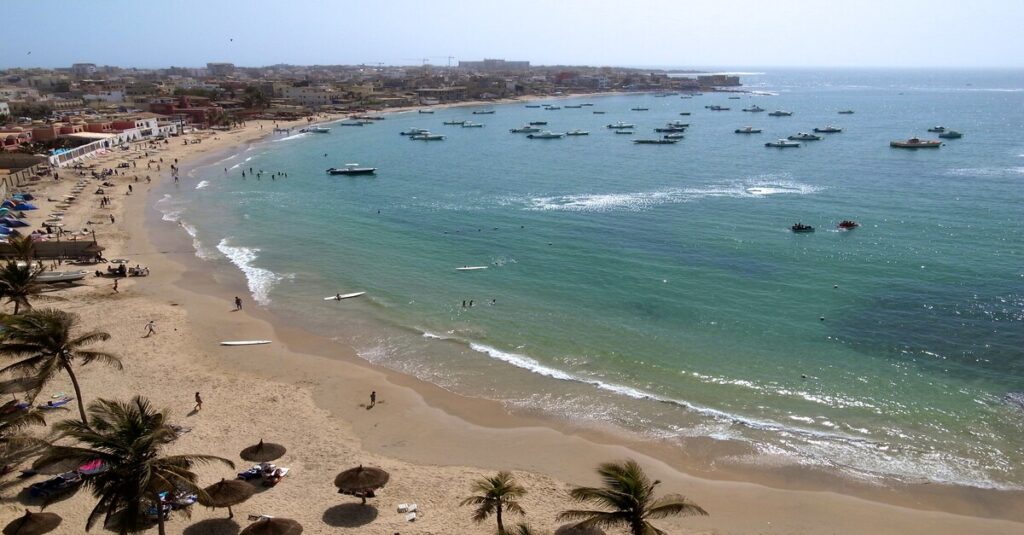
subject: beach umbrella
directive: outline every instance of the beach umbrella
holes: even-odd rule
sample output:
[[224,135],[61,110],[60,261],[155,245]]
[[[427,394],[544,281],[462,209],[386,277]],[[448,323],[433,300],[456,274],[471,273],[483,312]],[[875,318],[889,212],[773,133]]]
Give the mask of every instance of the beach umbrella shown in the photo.
[[390,475],[385,471],[379,468],[360,466],[342,472],[337,475],[334,482],[335,486],[339,488],[339,493],[355,495],[362,498],[362,503],[365,504],[368,496],[372,496],[373,491],[382,487],[389,481]]
[[266,443],[261,439],[258,444],[243,449],[240,453],[240,457],[244,460],[261,463],[275,460],[283,456],[287,450],[283,445],[272,443]]
[[605,532],[601,529],[595,526],[582,526],[579,524],[568,524],[561,526],[555,531],[555,535],[605,535]]
[[54,513],[33,513],[27,510],[24,515],[10,522],[3,530],[3,535],[41,535],[52,531],[58,527],[62,522],[62,518],[58,515]]
[[203,492],[199,494],[198,499],[199,503],[205,506],[213,508],[221,508],[226,507],[229,512],[229,518],[233,518],[233,512],[230,507],[246,501],[254,494],[256,489],[247,482],[239,480],[228,480],[222,479],[221,481],[203,489]]
[[303,532],[303,528],[297,521],[283,518],[270,517],[268,518],[262,518],[241,531],[240,535],[299,535]]

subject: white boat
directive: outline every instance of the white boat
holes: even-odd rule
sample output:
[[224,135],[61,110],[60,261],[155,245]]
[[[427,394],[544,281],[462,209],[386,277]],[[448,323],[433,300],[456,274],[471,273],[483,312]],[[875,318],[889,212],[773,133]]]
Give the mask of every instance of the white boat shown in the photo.
[[270,340],[241,340],[239,341],[224,341],[220,342],[220,345],[225,346],[239,346],[258,345],[263,345],[272,343]]
[[36,281],[40,283],[47,284],[78,281],[83,279],[88,275],[89,271],[51,272],[43,272],[36,277]]
[[739,128],[733,131],[738,134],[752,134],[761,133],[762,131],[761,129],[750,126]]
[[589,135],[588,131],[581,130],[579,129],[575,129],[570,131],[566,132],[565,136],[580,136]]
[[684,134],[680,133],[672,133],[668,134],[664,134],[663,139],[676,140],[684,139]]
[[813,129],[815,133],[838,133],[842,132],[842,129],[831,125],[821,128],[817,127]]
[[747,112],[763,112],[766,110],[762,108],[755,104],[754,106],[747,108],[742,109],[742,111]]
[[769,116],[776,117],[785,117],[792,116],[794,112],[785,111],[781,110],[777,110],[768,114]]
[[621,121],[615,123],[607,125],[607,128],[612,129],[631,129],[636,126],[633,124],[625,123]]
[[535,133],[540,132],[540,129],[529,125],[525,125],[518,128],[514,128],[510,129],[510,133]]
[[334,300],[341,300],[348,299],[365,295],[366,292],[353,292],[355,293],[341,294],[337,294],[333,296],[329,296],[324,298],[325,301]]
[[300,129],[300,133],[330,133],[330,128],[323,127],[319,126],[315,126],[311,127]]
[[766,147],[783,148],[795,148],[800,146],[800,142],[787,140],[788,139],[779,139],[773,142],[764,143]]
[[420,109],[422,110],[418,110],[418,113],[423,114],[434,114],[434,110],[424,110]]
[[801,132],[794,135],[788,136],[788,139],[794,141],[814,141],[821,140],[823,137],[813,134]]
[[409,136],[409,139],[416,140],[429,141],[433,141],[444,140],[445,136],[438,134],[434,134],[427,132],[416,134],[416,135]]
[[400,135],[406,136],[410,136],[425,133],[429,133],[428,129],[414,128],[410,128],[410,129],[400,132]]
[[358,163],[348,163],[342,168],[330,168],[326,170],[327,173],[333,175],[374,175],[377,168],[369,167],[360,167]]
[[475,123],[468,121],[461,125],[462,128],[481,128],[485,126],[483,124]]
[[456,268],[455,267],[456,271],[473,271],[484,270],[488,269],[488,266],[465,266]]
[[526,136],[530,139],[558,139],[563,137],[567,134],[563,133],[557,133],[549,131],[544,131],[540,133],[529,134]]

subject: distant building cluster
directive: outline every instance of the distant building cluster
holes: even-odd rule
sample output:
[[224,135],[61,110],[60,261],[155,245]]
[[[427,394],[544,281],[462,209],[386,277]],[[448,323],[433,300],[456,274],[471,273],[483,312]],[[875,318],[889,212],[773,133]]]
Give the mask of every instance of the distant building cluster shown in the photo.
[[484,59],[481,61],[458,61],[458,68],[462,69],[493,73],[502,72],[517,72],[528,71],[530,68],[530,61],[507,61],[503,59]]

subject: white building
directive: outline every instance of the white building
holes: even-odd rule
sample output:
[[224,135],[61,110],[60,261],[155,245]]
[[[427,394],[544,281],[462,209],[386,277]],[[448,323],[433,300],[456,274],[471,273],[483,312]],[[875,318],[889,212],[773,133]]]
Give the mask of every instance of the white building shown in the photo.
[[111,91],[105,91],[92,94],[83,94],[82,99],[88,102],[124,103],[125,99],[124,91],[118,90]]
[[328,105],[332,104],[339,95],[331,89],[321,87],[307,86],[305,87],[287,87],[283,89],[282,94],[284,98],[290,99],[302,105],[314,107]]
[[0,102],[0,117],[7,118],[11,117],[9,106],[7,102]]

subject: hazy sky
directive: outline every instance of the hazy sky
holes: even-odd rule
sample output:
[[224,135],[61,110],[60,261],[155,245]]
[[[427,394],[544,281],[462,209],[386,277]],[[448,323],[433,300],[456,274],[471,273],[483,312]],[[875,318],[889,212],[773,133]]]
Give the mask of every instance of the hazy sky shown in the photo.
[[447,56],[467,60],[485,57],[528,60],[535,64],[573,64],[653,66],[885,66],[1024,67],[1024,0],[633,0],[461,1],[439,0],[372,0],[350,1],[304,0],[95,0],[91,1],[5,0],[0,7],[3,36],[0,46],[0,67],[62,67],[78,62],[140,67],[201,66],[210,61],[226,61],[245,66],[276,64],[420,64],[423,57],[436,65],[447,65]]

